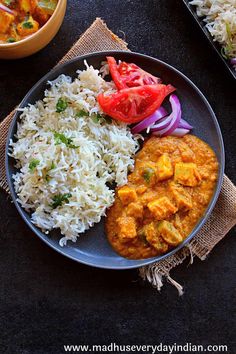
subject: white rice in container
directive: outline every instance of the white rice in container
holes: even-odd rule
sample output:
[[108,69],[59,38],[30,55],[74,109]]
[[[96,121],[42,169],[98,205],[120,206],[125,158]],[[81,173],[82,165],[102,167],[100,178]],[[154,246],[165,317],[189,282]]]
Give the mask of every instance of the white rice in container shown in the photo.
[[[10,143],[11,148],[10,155],[17,160],[16,167],[20,170],[13,176],[14,186],[18,196],[18,201],[31,215],[32,222],[46,233],[53,229],[59,228],[64,237],[60,239],[60,246],[66,245],[67,240],[75,241],[80,234],[100,221],[101,217],[105,215],[106,209],[112,205],[114,200],[114,191],[108,186],[114,182],[119,186],[126,183],[128,171],[132,169],[134,164],[133,156],[139,147],[137,139],[133,137],[127,125],[116,121],[108,122],[96,114],[102,114],[96,99],[99,92],[111,92],[115,89],[113,82],[106,82],[92,66],[88,67],[86,63],[86,70],[78,72],[78,77],[74,80],[67,76],[61,75],[50,84],[50,88],[46,90],[44,99],[24,108],[20,117],[15,141]],[[68,103],[66,109],[59,113],[55,111],[59,98]],[[64,199],[57,206],[53,204],[58,197]],[[67,139],[68,144],[59,139],[58,135]]]
[[205,16],[204,21],[207,23],[206,26],[210,33],[213,37],[213,40],[217,41],[223,46],[224,52],[223,54],[230,58],[236,58],[236,0],[194,0],[189,2],[191,5],[195,5],[197,8],[197,16]]

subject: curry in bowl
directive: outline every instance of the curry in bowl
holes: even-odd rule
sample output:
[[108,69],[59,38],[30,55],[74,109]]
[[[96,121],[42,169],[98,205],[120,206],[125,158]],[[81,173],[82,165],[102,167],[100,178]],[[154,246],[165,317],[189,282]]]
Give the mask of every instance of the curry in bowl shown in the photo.
[[17,42],[33,34],[39,30],[49,19],[53,13],[57,5],[58,0],[0,0],[0,44],[11,43]]
[[106,223],[106,228],[108,239],[113,248],[122,256],[132,259],[137,259],[153,257],[167,252],[178,245],[189,235],[204,213],[213,195],[216,184],[218,172],[218,162],[215,154],[208,144],[195,136],[189,134],[181,138],[172,136],[161,138],[154,136],[147,140],[136,156],[134,171],[128,176],[128,183],[124,186],[117,188],[115,202],[108,212]]

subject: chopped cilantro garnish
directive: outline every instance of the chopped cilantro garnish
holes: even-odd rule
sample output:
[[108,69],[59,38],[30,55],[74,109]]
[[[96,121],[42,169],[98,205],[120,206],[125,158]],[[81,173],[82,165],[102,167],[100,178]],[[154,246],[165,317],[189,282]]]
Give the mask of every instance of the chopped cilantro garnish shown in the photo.
[[7,43],[12,43],[16,42],[16,39],[14,38],[8,38],[7,41]]
[[[50,168],[48,168],[47,172],[51,171],[52,169],[56,168],[56,166],[54,162],[52,161]],[[45,179],[48,183],[49,182],[51,178],[49,174],[47,173],[46,172]]]
[[149,183],[152,176],[153,176],[154,172],[155,171],[151,168],[146,168],[143,173],[143,177],[147,183]]
[[80,117],[89,116],[89,113],[84,110],[84,109],[81,110],[76,113],[76,116],[80,118]]
[[61,113],[61,112],[65,111],[65,110],[68,106],[68,102],[64,100],[61,98],[59,98],[57,103],[56,106],[56,111],[57,113]]
[[94,123],[98,123],[99,121],[99,117],[98,119],[97,115],[93,116],[92,115],[92,119]]
[[227,45],[221,48],[221,54],[225,59],[229,59],[230,58],[229,54],[232,50],[232,49],[231,45]]
[[98,123],[100,120],[101,119],[105,118],[100,114],[98,113],[94,113],[95,114],[91,114],[93,115],[91,116],[93,121],[96,123]]
[[141,241],[146,244],[148,244],[145,233],[144,231],[143,231],[139,233],[138,236]]
[[71,193],[67,193],[65,194],[61,194],[55,195],[52,199],[52,203],[49,205],[54,209],[58,207],[58,206],[62,206],[62,202],[69,203],[69,198],[73,196],[72,195]]
[[73,144],[71,143],[73,143],[73,139],[71,138],[67,138],[64,134],[56,132],[54,132],[55,144],[56,145],[60,145],[58,144],[64,143],[67,147],[72,148],[74,149],[80,147]]
[[37,159],[32,159],[29,164],[29,169],[32,173],[34,171],[37,166],[38,164],[39,166],[40,161]]
[[228,59],[228,56],[227,56],[225,47],[222,47],[221,50],[221,55],[226,59]]
[[32,22],[28,21],[22,23],[22,27],[26,29],[30,29],[34,27],[33,26]]
[[51,165],[50,170],[54,169],[56,166],[54,162],[52,161]]
[[[93,113],[92,112],[91,117],[94,123],[97,123],[101,121],[105,121],[110,124],[112,121],[112,120],[109,116],[105,116],[99,113]],[[83,109],[81,110],[76,113],[76,117],[80,117],[78,118],[85,117],[89,117],[89,112],[88,112]]]
[[98,123],[99,121],[103,121],[101,122],[105,121],[110,124],[112,121],[112,119],[108,116],[104,116],[98,113],[94,113],[93,115],[92,113],[92,117],[91,115],[93,121],[96,123]]
[[4,0],[4,4],[7,6],[10,6],[13,1],[14,0]]

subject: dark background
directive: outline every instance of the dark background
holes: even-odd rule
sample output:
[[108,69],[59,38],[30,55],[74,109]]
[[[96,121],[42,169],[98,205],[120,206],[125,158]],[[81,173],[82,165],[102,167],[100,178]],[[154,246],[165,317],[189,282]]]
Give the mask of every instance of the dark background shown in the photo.
[[[195,259],[194,264],[189,267],[187,263],[171,272],[172,277],[185,286],[185,295],[179,298],[176,289],[166,282],[160,294],[148,284],[140,281],[136,270],[124,271],[111,271],[92,268],[74,262],[56,253],[35,237],[25,225],[5,193],[0,191],[0,208],[1,212],[0,229],[0,353],[17,353],[32,354],[63,353],[63,344],[108,344],[113,341],[119,344],[157,344],[161,342],[168,344],[189,342],[197,344],[228,344],[230,353],[234,354],[236,350],[234,343],[235,325],[233,314],[235,306],[235,297],[233,293],[235,282],[234,252],[235,246],[235,229],[231,231],[225,239],[218,244],[205,263]],[[173,0],[83,0],[69,0],[66,17],[60,31],[54,39],[45,49],[31,57],[15,61],[0,61],[0,112],[1,120],[23,97],[35,82],[51,69],[92,22],[98,16],[103,18],[111,30],[123,38],[123,32],[131,50],[154,56],[172,65],[183,72],[199,87],[209,100],[218,118],[224,137],[226,152],[226,173],[236,183],[236,143],[236,92],[235,82],[192,19],[181,1]]]

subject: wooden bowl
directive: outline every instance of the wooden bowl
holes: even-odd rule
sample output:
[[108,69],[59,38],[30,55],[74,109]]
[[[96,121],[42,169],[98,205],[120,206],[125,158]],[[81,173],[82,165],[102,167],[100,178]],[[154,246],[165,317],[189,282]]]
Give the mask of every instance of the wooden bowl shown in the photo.
[[61,25],[64,18],[65,12],[66,10],[67,0],[58,0],[57,6],[53,14],[43,27],[41,27],[38,31],[24,39],[17,42],[12,43],[0,44],[0,59],[16,59],[26,57],[31,55],[37,52],[44,47],[51,41],[58,31]]

